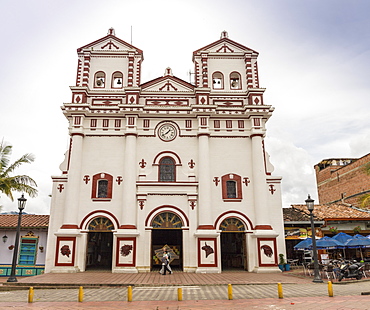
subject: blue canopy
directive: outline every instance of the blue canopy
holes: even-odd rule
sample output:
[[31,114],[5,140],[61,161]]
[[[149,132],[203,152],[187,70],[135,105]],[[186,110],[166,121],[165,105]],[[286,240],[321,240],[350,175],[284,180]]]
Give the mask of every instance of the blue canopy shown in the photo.
[[357,234],[350,239],[346,241],[344,245],[345,245],[346,248],[370,248],[370,239],[366,237],[359,234]]
[[[324,237],[318,240],[316,240],[316,248],[319,249],[332,249],[343,248],[344,246],[344,244],[334,239],[327,236],[324,236]],[[310,248],[312,248],[312,244],[311,243]]]
[[343,232],[341,232],[332,237],[332,239],[336,240],[344,244],[347,240],[352,239],[352,236],[347,234]]
[[312,240],[311,238],[307,238],[303,240],[294,246],[294,250],[309,250],[309,246],[312,244]]

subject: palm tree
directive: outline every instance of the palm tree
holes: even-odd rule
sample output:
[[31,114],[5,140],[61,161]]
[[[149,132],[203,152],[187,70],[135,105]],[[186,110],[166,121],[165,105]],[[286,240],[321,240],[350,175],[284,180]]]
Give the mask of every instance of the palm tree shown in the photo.
[[30,163],[34,161],[34,156],[28,153],[24,155],[13,163],[10,165],[10,157],[12,150],[12,146],[2,141],[0,145],[0,193],[3,193],[13,201],[15,200],[11,191],[22,192],[27,193],[31,197],[35,197],[37,194],[37,189],[33,187],[37,186],[36,182],[30,177],[26,175],[21,175],[11,176],[14,170],[24,163]]

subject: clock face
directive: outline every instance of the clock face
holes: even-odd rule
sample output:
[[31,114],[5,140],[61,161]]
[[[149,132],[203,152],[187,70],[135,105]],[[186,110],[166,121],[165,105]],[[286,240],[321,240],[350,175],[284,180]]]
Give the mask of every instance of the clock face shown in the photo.
[[162,124],[158,130],[158,136],[164,141],[171,141],[175,139],[177,134],[177,131],[174,125],[170,124]]

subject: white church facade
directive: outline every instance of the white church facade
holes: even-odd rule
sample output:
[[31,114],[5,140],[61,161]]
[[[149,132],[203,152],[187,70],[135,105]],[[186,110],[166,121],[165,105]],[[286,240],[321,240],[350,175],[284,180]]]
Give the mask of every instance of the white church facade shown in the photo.
[[159,253],[165,245],[173,256],[172,267],[185,272],[210,273],[230,269],[241,269],[253,272],[278,272],[278,254],[285,251],[281,196],[281,177],[272,176],[273,168],[264,147],[265,125],[274,109],[263,101],[264,89],[259,86],[257,59],[257,52],[229,39],[226,31],[222,32],[220,39],[193,52],[194,83],[187,82],[174,76],[168,67],[163,76],[144,83],[140,82],[143,51],[116,37],[112,27],[106,36],[78,49],[78,63],[76,85],[72,87],[72,100],[61,107],[69,123],[70,144],[61,167],[61,176],[52,176],[53,186],[45,272],[81,272],[94,268],[106,268],[115,273],[149,272],[160,266]]

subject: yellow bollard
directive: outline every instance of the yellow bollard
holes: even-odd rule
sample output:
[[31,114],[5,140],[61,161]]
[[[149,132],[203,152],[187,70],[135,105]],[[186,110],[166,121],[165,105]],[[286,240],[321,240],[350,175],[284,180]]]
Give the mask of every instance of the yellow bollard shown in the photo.
[[283,295],[283,291],[282,284],[280,283],[278,283],[278,295],[279,299],[283,299],[284,298]]
[[329,297],[333,297],[333,290],[332,281],[328,281],[328,293]]
[[183,295],[182,288],[178,288],[178,301],[182,301],[183,299]]
[[132,301],[132,287],[130,286],[128,286],[127,291],[127,301],[130,302]]
[[33,287],[31,287],[29,288],[28,299],[28,303],[33,303],[34,291]]
[[84,294],[83,288],[81,285],[79,288],[78,298],[78,302],[83,302]]
[[228,284],[228,299],[231,300],[233,299],[232,286],[231,284]]

